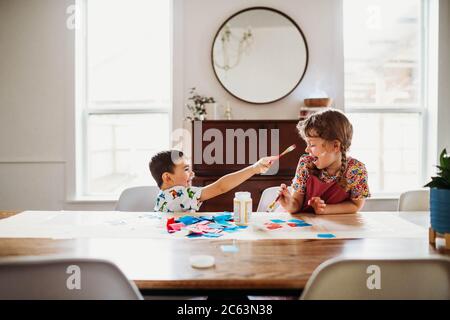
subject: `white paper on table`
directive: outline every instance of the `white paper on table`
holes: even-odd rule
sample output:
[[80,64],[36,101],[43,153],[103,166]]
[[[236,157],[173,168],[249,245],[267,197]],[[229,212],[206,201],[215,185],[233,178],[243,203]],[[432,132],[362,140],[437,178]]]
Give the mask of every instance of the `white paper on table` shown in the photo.
[[[60,239],[83,238],[143,238],[166,239],[186,239],[186,229],[170,234],[166,230],[166,216],[159,213],[131,212],[107,212],[63,211],[59,212],[51,211],[28,211],[0,220],[0,238],[47,238]],[[272,239],[318,239],[317,233],[329,233],[335,235],[337,239],[376,238],[418,238],[427,237],[427,229],[405,220],[394,214],[384,213],[359,213],[356,217],[348,215],[321,216],[315,215],[298,215],[292,216],[287,213],[253,213],[252,223],[245,229],[232,233],[224,232],[222,237],[212,239],[203,237],[194,239],[222,240],[226,239],[249,240]],[[300,218],[311,224],[311,227],[291,227],[283,223],[283,228],[273,230],[263,229],[264,224],[272,219],[281,219],[286,221],[294,218]],[[209,215],[204,212],[197,215]]]

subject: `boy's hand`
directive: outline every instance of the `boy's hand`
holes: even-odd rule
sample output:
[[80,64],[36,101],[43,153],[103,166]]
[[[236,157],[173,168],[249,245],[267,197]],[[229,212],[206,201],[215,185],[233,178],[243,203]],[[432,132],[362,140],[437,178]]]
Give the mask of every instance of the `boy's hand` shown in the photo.
[[270,168],[273,162],[273,157],[264,157],[260,159],[260,160],[253,164],[253,167],[255,171],[255,174],[259,174],[267,172]]
[[325,202],[319,197],[313,197],[308,201],[308,205],[312,207],[313,207],[314,210],[316,214],[325,214],[325,210],[326,206]]

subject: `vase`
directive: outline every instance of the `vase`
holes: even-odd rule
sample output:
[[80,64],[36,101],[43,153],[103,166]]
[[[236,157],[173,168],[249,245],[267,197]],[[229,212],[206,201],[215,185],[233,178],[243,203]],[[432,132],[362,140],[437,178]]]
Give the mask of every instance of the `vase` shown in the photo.
[[205,103],[205,108],[207,116],[208,119],[213,120],[218,120],[220,119],[219,106],[217,103]]
[[443,234],[450,233],[450,189],[431,188],[430,195],[430,214],[431,226],[434,231]]

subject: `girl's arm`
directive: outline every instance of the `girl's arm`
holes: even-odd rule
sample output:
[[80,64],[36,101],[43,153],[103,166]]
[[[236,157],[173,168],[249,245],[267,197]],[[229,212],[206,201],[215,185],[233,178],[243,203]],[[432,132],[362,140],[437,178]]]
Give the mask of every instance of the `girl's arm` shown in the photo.
[[290,192],[285,184],[282,184],[280,187],[279,197],[279,201],[282,206],[287,212],[291,213],[295,213],[299,212],[303,204],[304,198],[304,194],[297,191],[292,194]]
[[345,213],[352,214],[357,213],[364,205],[365,201],[364,199],[360,200],[347,200],[342,202],[338,204],[325,204],[319,197],[315,197],[310,200],[310,204],[314,209],[316,214],[341,214]]
[[228,174],[222,177],[213,183],[208,185],[203,188],[199,201],[204,201],[210,199],[226,192],[236,187],[256,174],[264,173],[269,169],[272,163],[272,157],[264,157],[266,158],[261,158],[258,162],[239,171]]

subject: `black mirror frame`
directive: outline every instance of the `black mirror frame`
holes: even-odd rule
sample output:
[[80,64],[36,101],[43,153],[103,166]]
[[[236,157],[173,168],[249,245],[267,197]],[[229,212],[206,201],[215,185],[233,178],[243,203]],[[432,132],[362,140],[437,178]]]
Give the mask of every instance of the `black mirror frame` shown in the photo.
[[[276,102],[281,100],[290,95],[298,86],[303,79],[305,75],[308,68],[309,60],[309,51],[308,44],[304,35],[304,34],[296,22],[290,17],[286,14],[276,9],[269,7],[259,6],[254,7],[250,7],[239,11],[235,13],[225,20],[218,29],[216,33],[212,42],[211,51],[211,65],[215,76],[218,81],[225,90],[231,95],[237,99],[247,103],[259,105],[268,104]],[[301,76],[295,86],[287,93],[281,97],[271,101],[263,102],[257,102],[249,101],[237,96],[228,90],[226,86],[222,82],[219,77],[216,71],[214,64],[214,45],[219,34],[222,29],[226,24],[226,23],[232,19],[236,16],[247,11],[251,11],[252,10],[266,10],[274,12],[279,14],[289,20],[297,29],[302,37],[305,44],[306,56],[305,67],[303,72]]]

